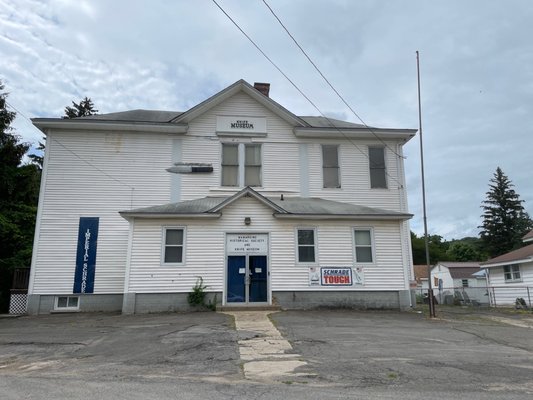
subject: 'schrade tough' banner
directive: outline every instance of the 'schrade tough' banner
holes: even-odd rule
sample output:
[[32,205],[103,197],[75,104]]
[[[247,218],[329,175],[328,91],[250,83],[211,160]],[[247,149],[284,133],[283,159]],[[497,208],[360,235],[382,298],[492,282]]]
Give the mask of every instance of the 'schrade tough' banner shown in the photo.
[[352,275],[352,268],[345,268],[341,267],[337,268],[327,268],[323,267],[321,270],[321,286],[353,286]]
[[94,289],[94,285],[96,258],[99,221],[99,217],[80,217],[79,226],[77,250],[76,265],[73,293],[93,293]]

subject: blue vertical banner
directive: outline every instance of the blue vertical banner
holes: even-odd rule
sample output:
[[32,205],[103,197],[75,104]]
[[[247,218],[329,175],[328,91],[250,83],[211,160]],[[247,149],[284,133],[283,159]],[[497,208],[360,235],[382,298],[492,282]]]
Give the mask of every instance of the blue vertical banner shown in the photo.
[[99,217],[80,217],[79,225],[76,264],[73,293],[93,293],[94,289],[95,268],[96,262],[97,244],[99,224]]

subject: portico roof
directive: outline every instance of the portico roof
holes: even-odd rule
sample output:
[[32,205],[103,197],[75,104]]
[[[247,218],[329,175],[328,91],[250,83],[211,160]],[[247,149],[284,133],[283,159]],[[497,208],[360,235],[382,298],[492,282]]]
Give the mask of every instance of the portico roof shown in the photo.
[[231,196],[210,196],[192,200],[155,206],[122,211],[119,214],[125,218],[217,218],[221,216],[223,208],[243,197],[252,197],[272,209],[274,217],[280,219],[342,219],[365,220],[404,220],[412,218],[412,214],[404,213],[378,208],[369,207],[318,198],[287,197],[283,196],[274,198],[264,196],[250,187],[247,187]]

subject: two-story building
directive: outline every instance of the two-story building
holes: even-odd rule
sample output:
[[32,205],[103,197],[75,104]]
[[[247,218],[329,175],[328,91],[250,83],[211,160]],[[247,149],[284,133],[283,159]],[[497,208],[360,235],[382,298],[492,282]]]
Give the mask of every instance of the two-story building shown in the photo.
[[90,311],[156,312],[187,309],[187,295],[201,277],[210,298],[224,305],[279,305],[285,308],[308,308],[326,306],[405,309],[411,305],[410,282],[413,278],[410,233],[402,147],[417,132],[411,129],[382,129],[321,117],[296,116],[269,97],[269,84],[250,85],[242,79],[185,112],[136,110],[72,119],[38,118],[32,121],[47,136],[27,309],[31,314],[73,310]]

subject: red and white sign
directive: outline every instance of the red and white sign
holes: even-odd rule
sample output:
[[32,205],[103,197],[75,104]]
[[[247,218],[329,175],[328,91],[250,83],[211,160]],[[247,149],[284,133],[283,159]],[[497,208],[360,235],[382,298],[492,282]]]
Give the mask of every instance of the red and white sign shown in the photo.
[[352,271],[352,267],[341,268],[327,267],[321,267],[321,286],[353,286]]

